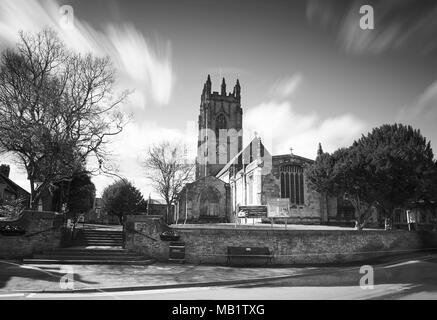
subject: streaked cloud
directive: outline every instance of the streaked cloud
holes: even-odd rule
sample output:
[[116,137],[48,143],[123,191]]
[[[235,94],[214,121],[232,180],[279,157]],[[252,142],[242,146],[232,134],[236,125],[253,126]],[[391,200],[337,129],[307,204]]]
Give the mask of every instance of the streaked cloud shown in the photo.
[[286,77],[276,81],[272,87],[271,86],[270,93],[275,96],[286,97],[287,97],[291,96],[296,90],[302,82],[304,76],[300,73],[296,73],[291,76],[287,77]]
[[[197,145],[197,124],[193,121],[187,122],[184,129],[180,129],[162,126],[153,121],[145,121],[141,122],[130,122],[124,129],[122,133],[115,137],[111,147],[113,154],[117,154],[111,160],[119,166],[118,176],[126,177],[135,184],[145,196],[152,192],[152,197],[158,197],[150,185],[150,181],[146,179],[144,169],[141,164],[145,157],[147,149],[154,144],[164,141],[171,141],[176,143],[185,144],[188,148],[187,158],[191,161],[194,161],[197,151],[195,148]],[[114,181],[115,177],[101,175],[93,178],[97,190],[97,194],[100,194],[106,186]]]
[[80,52],[92,52],[97,55],[110,55],[120,75],[119,87],[136,90],[132,100],[134,108],[144,108],[150,95],[157,106],[166,105],[169,101],[175,79],[172,69],[171,58],[171,48],[169,42],[153,44],[146,40],[143,34],[131,24],[118,24],[110,23],[103,26],[103,31],[97,30],[79,17],[74,16],[74,28],[61,28],[60,4],[53,0],[44,1],[28,0],[1,0],[0,5],[0,43],[1,47],[12,45],[16,42],[19,30],[30,32],[38,31],[45,27],[49,27],[57,31],[68,47]]
[[[342,50],[351,54],[378,54],[390,50],[401,50],[405,52],[410,51],[421,54],[427,54],[437,49],[437,3],[433,1],[421,1],[420,6],[415,0],[388,0],[350,1],[340,0],[336,1],[328,0],[309,0],[306,11],[308,21],[312,24],[333,30]],[[375,30],[362,30],[359,25],[360,17],[359,8],[363,5],[370,5],[374,8],[375,18]]]
[[334,151],[338,148],[348,146],[363,133],[368,126],[367,123],[351,114],[342,114],[326,118],[322,118],[316,112],[304,113],[297,112],[289,101],[277,101],[273,100],[265,102],[246,111],[244,118],[245,134],[245,139],[246,143],[253,137],[249,136],[256,130],[261,137],[266,147],[270,149],[272,154],[281,154],[290,152],[290,146],[295,154],[314,159],[316,155],[318,143],[321,142],[325,151],[330,152]]
[[[169,101],[175,79],[172,67],[170,42],[160,42],[159,39],[152,43],[132,24],[120,24],[110,23],[102,26],[102,30],[97,30],[78,16],[74,16],[74,28],[61,28],[61,16],[59,12],[60,6],[58,2],[51,0],[46,1],[26,0],[1,0],[0,5],[0,50],[15,44],[20,30],[27,32],[35,32],[47,27],[55,29],[67,46],[78,52],[91,52],[99,56],[110,55],[119,76],[117,88],[134,90],[129,99],[127,109],[141,111],[152,102],[157,106],[166,105]],[[120,135],[116,137],[115,142],[111,146],[120,170],[119,174],[131,179],[145,192],[150,191],[147,186],[142,169],[137,162],[137,156],[152,142],[161,139],[180,137],[184,135],[178,130],[164,128],[150,122],[142,123],[131,122]],[[11,178],[23,187],[28,189],[28,183],[25,173],[15,165],[12,158],[3,158],[3,162],[11,164]],[[113,179],[103,176],[93,178],[99,193]]]
[[437,80],[428,87],[426,89],[420,96],[416,98],[414,103],[410,106],[406,106],[401,109],[398,114],[396,120],[399,122],[414,122],[420,119],[426,122],[433,121],[433,122],[437,120]]

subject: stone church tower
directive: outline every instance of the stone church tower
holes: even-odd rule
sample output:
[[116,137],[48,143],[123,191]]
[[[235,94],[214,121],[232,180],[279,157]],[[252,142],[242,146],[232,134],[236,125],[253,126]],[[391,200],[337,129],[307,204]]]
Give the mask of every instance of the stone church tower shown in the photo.
[[211,80],[209,74],[207,80],[204,86],[201,97],[200,112],[198,120],[199,131],[198,138],[198,145],[196,165],[196,180],[206,176],[214,176],[233,158],[242,150],[242,119],[241,96],[241,88],[238,78],[232,93],[227,93],[225,80],[223,77],[220,93],[215,91],[211,92]]

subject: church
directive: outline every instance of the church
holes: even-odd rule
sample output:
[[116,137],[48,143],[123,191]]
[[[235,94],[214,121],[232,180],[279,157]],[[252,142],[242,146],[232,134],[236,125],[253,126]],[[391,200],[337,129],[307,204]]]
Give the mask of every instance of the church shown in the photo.
[[241,87],[238,79],[231,92],[227,92],[225,79],[222,80],[220,92],[213,90],[209,74],[202,90],[198,122],[198,136],[195,181],[185,185],[179,194],[176,206],[176,223],[204,223],[235,222],[241,207],[248,208],[254,207],[272,209],[279,203],[286,212],[282,217],[287,217],[288,223],[318,224],[350,222],[353,218],[353,208],[342,203],[341,199],[323,197],[308,186],[306,176],[306,168],[313,163],[313,160],[291,153],[278,155],[272,155],[263,144],[261,137],[255,136],[249,144],[243,148],[243,112],[241,104]]

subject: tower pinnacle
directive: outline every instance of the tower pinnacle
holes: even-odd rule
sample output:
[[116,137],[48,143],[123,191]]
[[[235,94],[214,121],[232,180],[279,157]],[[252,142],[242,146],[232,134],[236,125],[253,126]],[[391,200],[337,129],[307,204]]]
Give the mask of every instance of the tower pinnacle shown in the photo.
[[238,99],[240,99],[241,95],[240,96],[241,92],[241,89],[240,84],[238,79],[237,78],[236,85],[234,87],[234,97]]
[[226,96],[226,86],[225,79],[223,76],[221,87],[221,94],[222,96]]

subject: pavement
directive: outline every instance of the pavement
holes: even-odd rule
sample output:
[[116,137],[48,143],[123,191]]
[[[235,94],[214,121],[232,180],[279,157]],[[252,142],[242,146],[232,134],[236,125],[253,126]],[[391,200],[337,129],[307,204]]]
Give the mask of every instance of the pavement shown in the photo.
[[[288,224],[287,225],[274,223],[275,224],[266,223],[252,222],[251,220],[246,223],[223,223],[195,224],[172,224],[171,227],[177,229],[244,229],[269,230],[273,229],[280,230],[318,230],[331,231],[335,230],[337,231],[341,231],[356,230],[352,227],[337,226],[315,225]],[[367,230],[382,230],[380,229],[364,228]]]
[[179,264],[157,263],[146,266],[122,265],[22,265],[15,261],[0,261],[0,293],[25,292],[64,292],[70,290],[60,283],[68,279],[74,279],[74,291],[106,291],[152,289],[226,284],[255,282],[267,279],[280,279],[302,273],[302,268],[239,268],[220,266],[214,266]]
[[[272,300],[297,300],[340,299],[344,300],[367,299],[430,299],[437,300],[437,253],[427,253],[379,263],[372,265],[372,281],[362,281],[364,275],[359,265],[347,267],[299,268],[287,268],[288,273],[293,275],[283,277],[279,276],[285,269],[275,269],[277,277],[267,278],[257,281],[250,281],[254,276],[247,273],[260,275],[259,271],[263,271],[265,275],[271,274],[272,269],[244,268],[235,269],[226,267],[201,266],[178,266],[158,265],[153,268],[148,268],[148,278],[140,275],[116,275],[121,279],[127,279],[131,277],[142,280],[155,278],[159,285],[142,283],[143,286],[127,287],[110,290],[92,291],[88,290],[40,291],[14,291],[0,292],[0,300],[41,300],[57,300],[61,299],[76,300],[140,299],[145,300],[174,300],[178,303],[182,300]],[[214,284],[204,283],[200,286],[194,286],[197,282],[185,283],[190,277],[196,281],[202,280],[210,280],[223,274],[232,277],[247,275],[245,284],[242,279],[229,283],[220,279]],[[104,284],[104,280],[93,277],[93,285]],[[105,277],[109,274],[106,268],[99,268]],[[200,272],[200,276],[194,276],[196,272]],[[174,286],[177,281],[180,285]],[[110,280],[115,279],[115,274]]]
[[[432,263],[424,262],[426,273],[421,273],[429,278],[433,283],[437,280],[437,275],[429,271],[435,270],[436,253],[429,253],[423,252],[393,257],[386,257],[370,262],[353,265],[310,267],[278,267],[270,268],[262,267],[254,268],[201,265],[158,263],[146,266],[118,265],[22,265],[16,261],[0,261],[0,299],[5,296],[16,293],[54,293],[77,292],[113,292],[130,291],[222,286],[237,285],[252,285],[264,283],[294,281],[295,285],[301,286],[310,284],[313,289],[317,286],[340,284],[344,282],[346,274],[352,272],[352,283],[356,283],[359,276],[359,269],[362,264],[371,264],[383,270],[387,265],[396,265],[421,259],[425,261],[431,257]],[[390,268],[389,278],[396,281],[396,274],[392,273]],[[66,285],[66,280],[70,280],[70,286]]]

